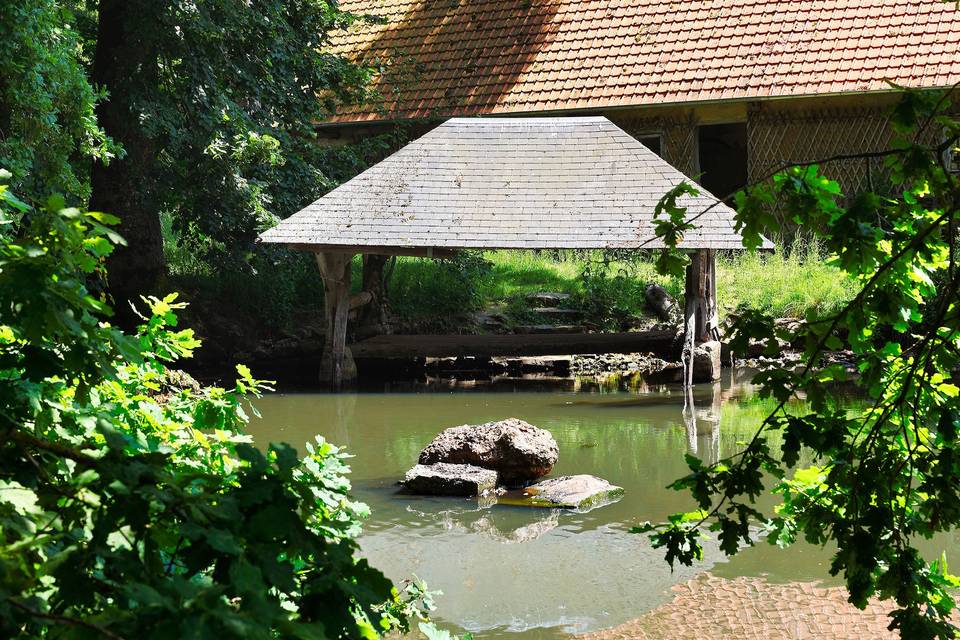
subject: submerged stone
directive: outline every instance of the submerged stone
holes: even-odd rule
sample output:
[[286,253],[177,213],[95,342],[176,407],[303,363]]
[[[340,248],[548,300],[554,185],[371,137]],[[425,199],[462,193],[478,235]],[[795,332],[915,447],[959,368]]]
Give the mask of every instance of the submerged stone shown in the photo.
[[495,490],[498,476],[495,471],[471,465],[460,464],[437,463],[428,465],[418,464],[407,472],[401,484],[408,492],[426,495],[470,496],[479,496]]
[[613,502],[624,494],[623,488],[591,475],[582,474],[571,476],[564,476],[539,482],[528,487],[509,492],[499,499],[499,503],[520,506],[551,508],[560,508],[589,509]]
[[558,445],[550,433],[515,417],[504,420],[477,425],[463,425],[449,428],[440,433],[420,454],[419,463],[423,465],[446,463],[472,465],[496,471],[501,482],[508,485],[520,484],[548,475],[559,456]]

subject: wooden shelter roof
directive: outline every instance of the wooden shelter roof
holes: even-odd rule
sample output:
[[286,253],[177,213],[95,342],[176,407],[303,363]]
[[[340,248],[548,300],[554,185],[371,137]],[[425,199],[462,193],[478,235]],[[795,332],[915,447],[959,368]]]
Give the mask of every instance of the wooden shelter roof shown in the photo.
[[[653,228],[654,209],[663,195],[682,181],[692,181],[604,117],[568,117],[560,118],[454,118],[442,124],[261,235],[261,241],[309,250],[421,255],[460,249],[528,249],[663,248]],[[707,192],[695,197],[685,196],[679,201],[698,226],[684,236],[681,249],[743,249],[742,238],[734,229],[733,211]]]

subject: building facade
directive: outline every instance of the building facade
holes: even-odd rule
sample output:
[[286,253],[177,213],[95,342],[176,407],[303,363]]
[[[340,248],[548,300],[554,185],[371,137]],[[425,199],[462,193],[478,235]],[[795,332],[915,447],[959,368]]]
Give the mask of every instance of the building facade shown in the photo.
[[[886,148],[893,134],[888,115],[902,87],[945,90],[960,82],[960,12],[955,3],[936,0],[708,0],[701,2],[652,0],[345,0],[340,6],[352,12],[377,16],[377,21],[359,21],[334,40],[334,52],[382,67],[371,104],[344,110],[319,126],[331,138],[350,139],[381,131],[401,121],[423,130],[451,116],[605,115],[687,175],[695,175],[708,190],[721,198],[787,164],[874,152]],[[840,157],[824,164],[824,170],[850,192],[869,185],[881,186],[886,178],[881,159]]]

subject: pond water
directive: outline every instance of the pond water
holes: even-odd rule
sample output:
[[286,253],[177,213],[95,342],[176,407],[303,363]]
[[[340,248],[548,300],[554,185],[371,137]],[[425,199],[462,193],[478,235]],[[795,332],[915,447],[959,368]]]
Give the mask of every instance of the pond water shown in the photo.
[[[257,402],[262,415],[250,429],[259,444],[284,440],[300,448],[317,433],[350,450],[354,495],[373,509],[360,542],[366,558],[396,581],[415,575],[444,594],[437,598],[438,620],[449,629],[472,631],[477,638],[556,638],[614,627],[669,603],[676,595],[671,589],[705,571],[718,579],[757,578],[767,583],[840,584],[827,576],[828,551],[800,544],[785,552],[762,543],[728,559],[708,540],[703,563],[671,570],[645,537],[627,532],[637,522],[662,520],[670,513],[694,509],[690,497],[664,488],[685,472],[684,453],[691,452],[708,461],[735,451],[769,409],[748,384],[732,379],[730,372],[721,383],[696,387],[693,420],[683,418],[683,392],[676,386],[642,387],[630,391],[570,390],[525,390],[522,384],[509,384],[504,392],[485,386],[439,390],[415,386],[399,391],[329,394],[274,394]],[[475,499],[413,497],[397,493],[396,482],[416,461],[420,450],[444,427],[516,417],[551,431],[560,446],[560,458],[551,476],[585,473],[599,476],[627,489],[619,502],[582,513],[503,506],[479,507]]]

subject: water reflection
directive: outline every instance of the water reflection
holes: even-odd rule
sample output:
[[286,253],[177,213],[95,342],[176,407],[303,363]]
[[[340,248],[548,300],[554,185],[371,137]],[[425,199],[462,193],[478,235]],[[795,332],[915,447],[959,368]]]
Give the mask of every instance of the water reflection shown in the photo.
[[[812,581],[827,578],[828,552],[800,544],[786,553],[761,544],[728,561],[711,540],[706,543],[704,563],[672,572],[646,537],[626,533],[639,521],[661,521],[670,513],[695,509],[690,497],[664,488],[687,471],[683,455],[689,452],[711,462],[736,451],[771,408],[748,384],[729,375],[721,383],[696,386],[688,396],[678,385],[652,385],[627,391],[607,386],[574,383],[562,390],[531,390],[509,385],[446,386],[440,393],[422,385],[378,393],[273,395],[258,403],[263,416],[252,428],[258,443],[282,439],[299,447],[319,433],[356,455],[352,461],[354,494],[373,508],[360,545],[371,562],[397,581],[415,574],[445,593],[438,600],[441,621],[454,628],[470,630],[482,637],[558,638],[570,633],[600,630],[622,624],[673,600],[671,588],[708,569],[722,577],[763,576],[772,582]],[[560,445],[560,458],[552,475],[590,473],[625,488],[627,494],[616,503],[584,513],[477,504],[475,499],[415,497],[397,493],[396,482],[416,460],[420,450],[443,428],[464,423],[480,423],[514,416],[551,431]],[[772,508],[773,500],[765,496],[762,508]]]
[[[721,383],[717,382],[710,385],[709,402],[698,407],[692,388],[688,388],[685,393],[682,417],[687,433],[689,453],[698,457],[706,463],[711,464],[717,463],[722,456],[720,448],[721,414],[721,405],[725,400]],[[727,402],[733,394],[728,393],[726,398]]]
[[465,505],[460,508],[434,512],[421,510],[411,505],[407,510],[422,522],[432,521],[448,532],[458,532],[463,534],[476,533],[496,542],[511,544],[526,543],[540,538],[560,525],[561,510],[555,509],[536,509],[531,511],[531,519],[516,520],[508,515],[502,508],[494,509],[496,502],[495,497],[488,500],[480,498],[476,508],[471,508]]

